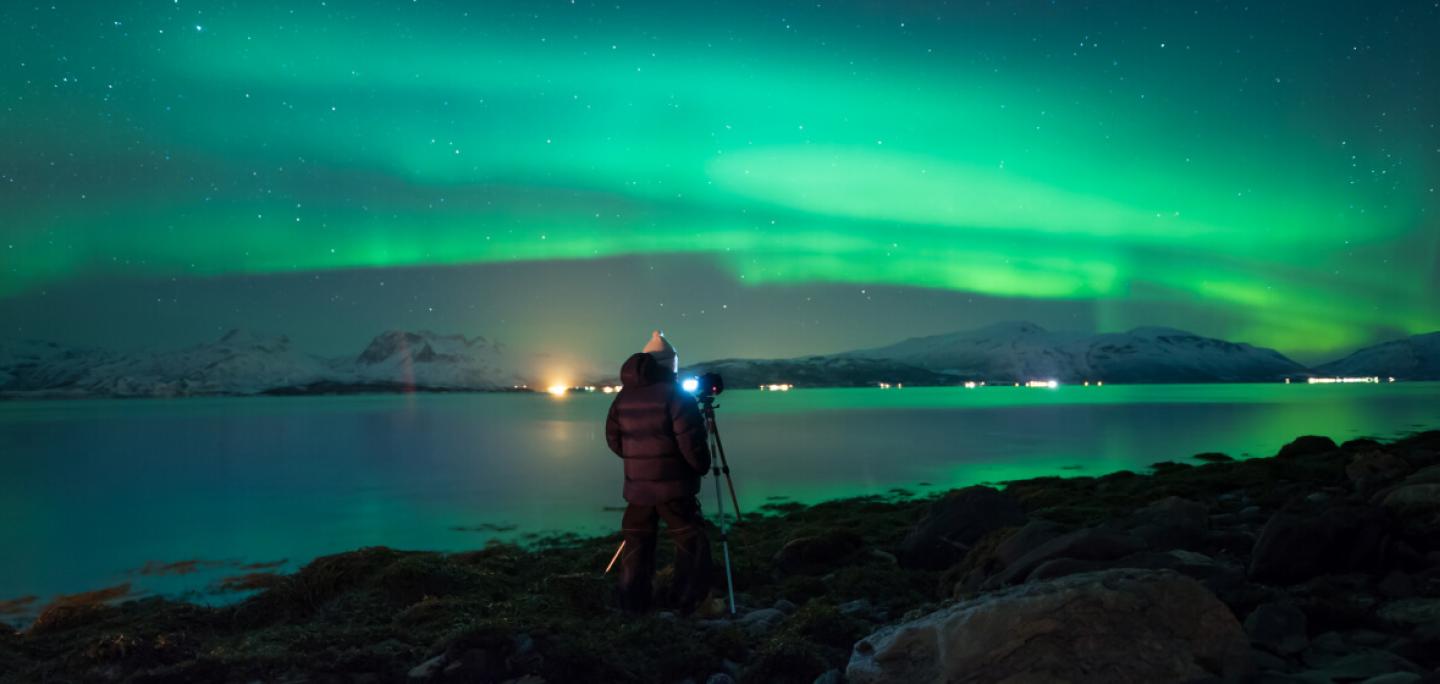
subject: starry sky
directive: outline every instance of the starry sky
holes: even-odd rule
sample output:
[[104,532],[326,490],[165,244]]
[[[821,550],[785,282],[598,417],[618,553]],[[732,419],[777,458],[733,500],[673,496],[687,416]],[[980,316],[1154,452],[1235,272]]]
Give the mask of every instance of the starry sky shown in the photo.
[[1370,342],[1440,328],[1440,41],[1440,4],[1432,2],[974,2],[737,0],[732,2],[260,0],[16,0],[0,7],[0,335],[127,348],[178,346],[215,338],[232,326],[289,335],[302,349],[350,354],[389,327],[481,335],[576,365],[612,366],[662,326],[687,360],[832,352],[1021,318],[1054,328],[1109,331],[1158,324],[1274,347],[1303,361],[1325,360]]

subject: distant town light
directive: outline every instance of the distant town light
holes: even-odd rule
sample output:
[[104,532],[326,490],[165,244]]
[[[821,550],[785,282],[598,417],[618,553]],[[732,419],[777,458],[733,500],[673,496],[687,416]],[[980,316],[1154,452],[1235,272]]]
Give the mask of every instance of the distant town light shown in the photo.
[[547,388],[547,392],[554,396],[560,397],[565,395],[569,389],[568,385],[556,383]]
[[977,387],[977,383],[974,381],[968,381],[964,383],[964,387],[968,389],[972,389]]
[[1363,376],[1361,377],[1312,377],[1307,379],[1308,384],[1340,384],[1363,383],[1380,383],[1379,376]]
[[777,384],[772,384],[760,385],[759,388],[762,391],[788,391],[793,388],[793,384],[783,383],[779,383]]

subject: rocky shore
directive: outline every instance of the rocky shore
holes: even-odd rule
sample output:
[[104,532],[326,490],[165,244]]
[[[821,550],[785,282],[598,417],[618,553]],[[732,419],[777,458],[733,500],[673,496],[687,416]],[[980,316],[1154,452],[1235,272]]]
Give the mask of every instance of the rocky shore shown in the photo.
[[611,580],[601,574],[619,538],[556,537],[528,547],[497,543],[472,552],[446,554],[371,548],[317,559],[292,575],[248,575],[240,585],[261,590],[232,606],[210,608],[157,598],[113,604],[101,598],[53,603],[23,632],[0,627],[0,681],[572,682],[779,682],[1058,681],[1093,682],[1209,681],[1402,683],[1440,680],[1440,430],[1385,443],[1300,437],[1272,457],[1233,461],[1221,454],[1202,454],[1190,463],[1156,463],[1151,473],[1036,479],[967,488],[924,499],[904,495],[843,500],[813,506],[779,505],[747,520],[730,534],[741,611],[731,619],[717,599],[689,618],[664,611],[634,619],[612,609]]

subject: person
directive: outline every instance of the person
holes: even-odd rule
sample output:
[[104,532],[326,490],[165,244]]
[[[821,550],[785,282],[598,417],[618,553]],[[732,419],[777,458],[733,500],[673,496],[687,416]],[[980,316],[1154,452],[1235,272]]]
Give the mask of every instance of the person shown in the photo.
[[701,480],[711,466],[706,427],[696,399],[677,384],[678,356],[670,342],[657,329],[641,352],[628,357],[621,369],[622,388],[611,404],[606,423],[606,443],[624,462],[623,498],[628,503],[622,518],[622,545],[617,593],[621,609],[635,614],[650,609],[659,519],[664,519],[676,551],[674,579],[668,601],[682,614],[691,613],[708,594],[712,561],[709,542],[698,498]]

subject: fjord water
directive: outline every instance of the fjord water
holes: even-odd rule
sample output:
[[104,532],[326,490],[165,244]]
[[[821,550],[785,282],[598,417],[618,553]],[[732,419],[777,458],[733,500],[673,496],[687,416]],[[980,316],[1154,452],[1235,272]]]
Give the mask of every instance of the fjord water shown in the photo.
[[[130,593],[185,593],[202,602],[226,600],[208,589],[221,577],[243,574],[245,564],[282,561],[289,570],[317,556],[374,544],[409,549],[463,550],[480,547],[491,537],[522,540],[527,533],[565,531],[595,533],[613,530],[619,523],[621,466],[605,447],[603,425],[610,398],[602,394],[414,394],[392,395],[0,402],[0,600],[36,595],[32,610],[56,595],[130,583]],[[789,392],[730,391],[719,398],[719,424],[746,511],[784,499],[805,502],[906,489],[916,493],[1042,475],[1096,475],[1219,450],[1237,457],[1268,455],[1299,434],[1323,434],[1340,441],[1361,436],[1392,437],[1440,425],[1440,382],[1373,385],[1199,385],[1012,388],[799,389]],[[180,572],[140,572],[142,566],[201,560]],[[703,498],[708,513],[714,489],[707,478]]]

